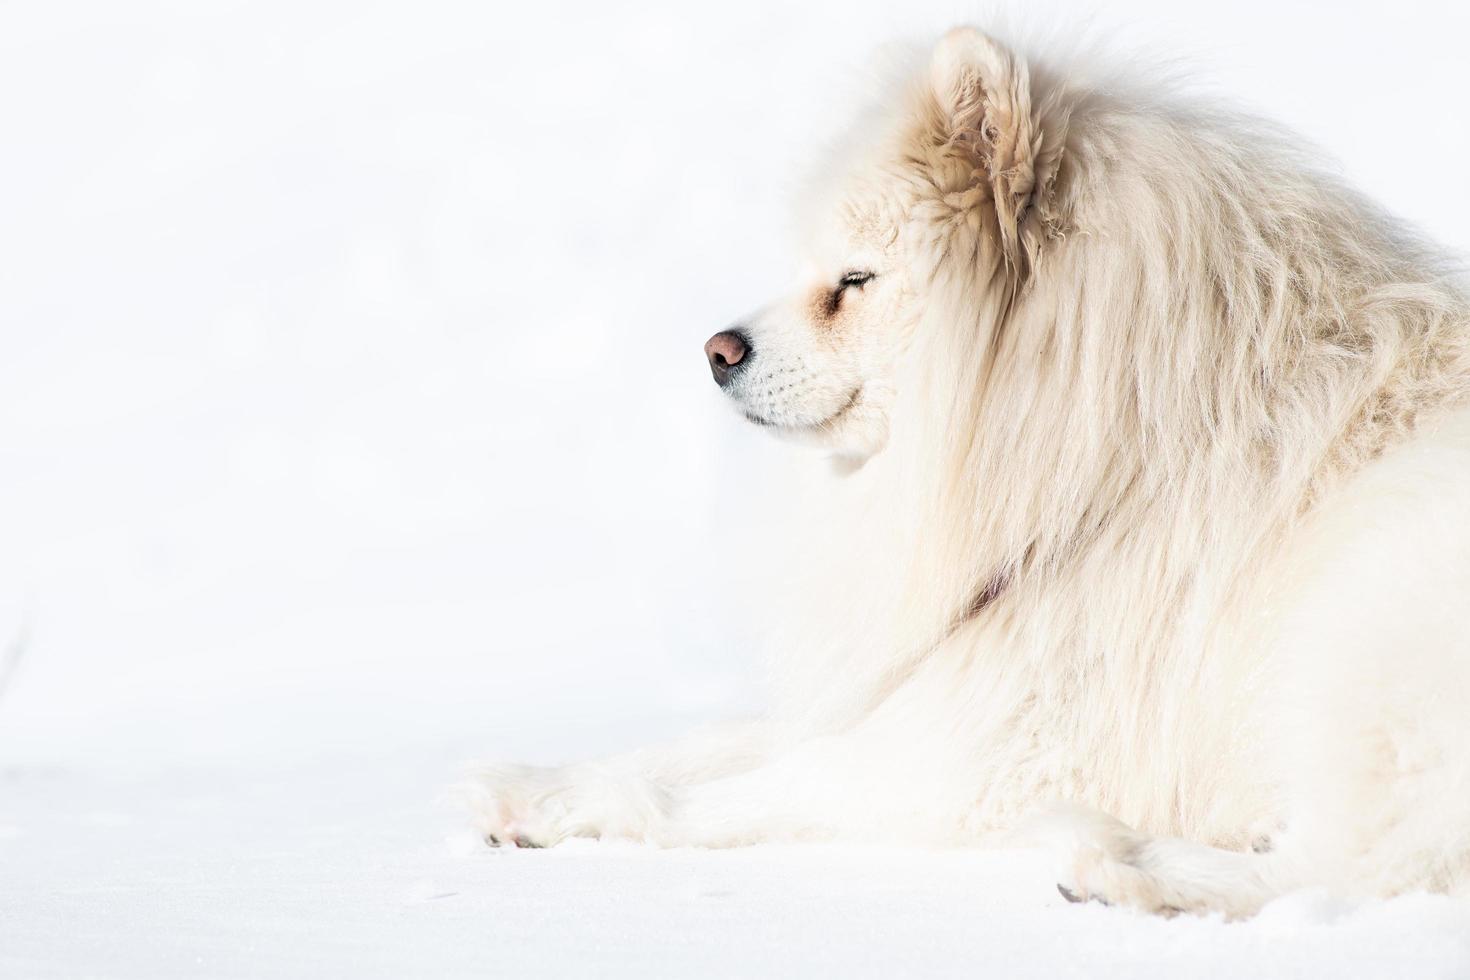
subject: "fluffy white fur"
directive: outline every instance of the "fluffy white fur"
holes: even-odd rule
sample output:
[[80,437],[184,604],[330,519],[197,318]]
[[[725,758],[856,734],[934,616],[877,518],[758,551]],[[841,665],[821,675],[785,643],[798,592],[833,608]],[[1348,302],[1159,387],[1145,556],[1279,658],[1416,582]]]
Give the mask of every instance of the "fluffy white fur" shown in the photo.
[[1277,893],[1311,884],[1374,894],[1470,888],[1470,336],[1470,305],[1437,254],[1290,149],[1289,140],[1252,121],[1096,84],[963,28],[945,36],[911,89],[846,152],[815,234],[804,286],[742,327],[753,349],[726,390],[752,420],[826,448],[839,462],[823,484],[795,594],[803,625],[788,636],[772,717],[626,757],[559,769],[490,768],[473,783],[476,817],[490,840],[545,845],[573,835],[629,837],[672,846],[838,838],[968,844],[1033,836],[1059,849],[1061,884],[1074,895],[1155,910],[1249,914]]

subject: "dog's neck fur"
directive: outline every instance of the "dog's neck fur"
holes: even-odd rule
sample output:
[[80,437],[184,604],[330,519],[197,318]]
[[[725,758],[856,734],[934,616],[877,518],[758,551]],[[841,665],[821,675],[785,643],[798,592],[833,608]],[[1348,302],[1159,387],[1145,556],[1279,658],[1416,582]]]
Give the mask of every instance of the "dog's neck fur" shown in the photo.
[[[868,676],[867,693],[848,697],[839,708],[871,704],[966,620],[991,617],[1009,638],[975,656],[1066,665],[1074,676],[1144,678],[1163,670],[1197,674],[1221,626],[1303,509],[1433,413],[1470,393],[1466,299],[1437,269],[1434,259],[1353,194],[1291,160],[1270,138],[1237,121],[1097,107],[1072,113],[1056,185],[1089,191],[1063,203],[1069,224],[1027,264],[1006,261],[1004,241],[951,239],[918,291],[936,298],[916,332],[899,378],[890,445],[849,482],[844,562],[862,540],[867,589],[838,597],[820,633],[849,676]],[[1269,210],[1251,191],[1263,179],[1277,189]]]

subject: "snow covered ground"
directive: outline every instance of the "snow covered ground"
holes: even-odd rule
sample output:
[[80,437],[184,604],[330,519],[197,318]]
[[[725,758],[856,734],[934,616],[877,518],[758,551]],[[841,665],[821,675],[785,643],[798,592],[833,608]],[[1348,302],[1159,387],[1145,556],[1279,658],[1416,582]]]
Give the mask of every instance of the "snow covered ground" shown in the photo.
[[[24,653],[12,675],[0,668],[0,976],[1036,976],[1470,976],[1470,911],[1438,898],[1351,904],[1312,894],[1283,899],[1249,924],[1156,920],[1062,903],[1038,854],[772,847],[719,854],[586,844],[536,853],[480,849],[439,797],[471,758],[556,762],[633,745],[760,704],[751,630],[727,611],[746,586],[728,521],[751,513],[799,456],[741,425],[717,399],[698,352],[704,337],[783,286],[788,200],[816,137],[836,124],[875,47],[893,38],[923,38],[970,14],[952,3],[760,3],[739,5],[455,4],[7,3],[0,17],[0,642]],[[1132,0],[1092,19],[1127,43],[1198,62],[1209,78],[1324,145],[1357,183],[1452,246],[1470,248],[1470,184],[1459,178],[1470,135],[1453,95],[1470,87],[1462,46],[1470,14],[1451,3],[1318,5],[1252,0],[1208,10]],[[1084,18],[1065,2],[1031,3],[1028,17],[1064,33]]]
[[901,848],[767,847],[730,851],[655,851],[633,845],[581,842],[542,851],[490,850],[429,802],[453,774],[451,745],[444,752],[416,751],[225,769],[191,766],[130,778],[46,768],[8,770],[0,812],[0,976],[425,977],[461,976],[876,977],[1470,977],[1470,911],[1442,897],[1421,896],[1353,905],[1310,893],[1281,899],[1248,924],[1150,919],[1096,906],[1068,906],[1057,894],[1039,856],[1024,852],[943,852]]
[[1283,899],[1248,924],[1146,919],[1100,907],[1066,905],[1028,853],[918,851],[903,848],[765,847],[747,850],[658,852],[632,845],[582,842],[544,851],[489,850],[424,806],[448,772],[422,753],[368,762],[229,771],[189,769],[129,782],[44,771],[9,775],[4,784],[5,880],[0,896],[0,976],[403,977],[485,976],[864,977],[1459,977],[1470,975],[1470,916],[1445,898],[1415,897],[1351,907],[1311,894]]

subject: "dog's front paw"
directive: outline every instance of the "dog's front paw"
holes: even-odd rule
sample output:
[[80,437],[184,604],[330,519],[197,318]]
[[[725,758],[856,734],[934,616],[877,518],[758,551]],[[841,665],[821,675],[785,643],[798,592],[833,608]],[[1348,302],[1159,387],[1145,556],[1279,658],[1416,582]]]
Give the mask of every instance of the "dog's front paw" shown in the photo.
[[513,765],[485,767],[474,774],[460,789],[477,829],[491,846],[510,845],[526,848],[549,847],[571,837],[650,839],[669,811],[666,794],[656,785],[640,777],[618,777],[591,766],[549,768]]
[[1115,842],[1121,845],[1117,850],[1085,845],[1077,847],[1071,855],[1064,882],[1059,882],[1057,888],[1064,898],[1073,903],[1096,902],[1105,905],[1119,905],[1158,915],[1172,916],[1186,910],[1178,904],[1166,882],[1142,867],[1123,842]]
[[1034,820],[1029,832],[1042,843],[1050,843],[1060,860],[1058,889],[1069,902],[1093,902],[1126,907],[1157,915],[1196,914],[1219,914],[1231,919],[1251,916],[1281,888],[1272,875],[1267,856],[1251,852],[1232,851],[1182,839],[1146,835],[1106,815],[1077,807],[1056,807]]
[[467,805],[476,828],[490,846],[510,845],[530,848],[551,846],[572,835],[566,830],[569,816],[566,798],[571,788],[567,775],[563,769],[515,765],[496,765],[477,770],[460,788],[460,795]]
[[1146,856],[1151,839],[1111,817],[1079,807],[1058,806],[1051,808],[1032,821],[1030,830],[1051,845],[1060,860],[1057,889],[1068,902],[1124,906],[1151,913],[1170,916],[1183,911],[1167,881],[1153,873]]

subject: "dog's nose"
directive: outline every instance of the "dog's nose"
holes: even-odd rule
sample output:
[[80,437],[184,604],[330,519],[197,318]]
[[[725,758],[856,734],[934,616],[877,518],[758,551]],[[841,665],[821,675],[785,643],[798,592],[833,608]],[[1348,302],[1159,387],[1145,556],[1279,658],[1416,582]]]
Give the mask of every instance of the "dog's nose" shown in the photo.
[[749,344],[744,336],[734,331],[724,331],[716,334],[707,341],[704,348],[714,379],[722,386],[727,384],[738,365],[748,360],[750,353]]

